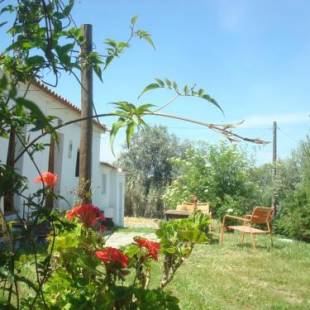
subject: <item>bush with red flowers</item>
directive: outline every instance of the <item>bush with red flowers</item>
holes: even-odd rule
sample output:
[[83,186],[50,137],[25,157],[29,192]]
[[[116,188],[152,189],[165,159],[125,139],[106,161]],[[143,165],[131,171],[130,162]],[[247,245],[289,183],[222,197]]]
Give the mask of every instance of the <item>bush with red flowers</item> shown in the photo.
[[128,264],[128,257],[122,253],[119,249],[111,247],[108,247],[101,250],[95,252],[95,256],[100,260],[107,266],[112,265],[117,267],[118,268],[126,268]]
[[53,172],[45,171],[47,172],[43,172],[38,176],[34,179],[35,184],[36,183],[43,183],[45,187],[51,188],[55,187],[57,183],[58,177],[57,175],[52,173]]
[[[134,242],[120,249],[105,246],[104,235],[100,232],[104,217],[100,209],[90,204],[79,204],[66,213],[65,217],[67,221],[63,221],[64,227],[58,231],[54,242],[49,245],[53,247],[52,264],[52,271],[43,289],[47,305],[52,308],[65,308],[69,307],[78,308],[81,303],[85,309],[148,309],[149,304],[156,304],[157,309],[178,309],[177,299],[164,291],[165,286],[173,279],[175,273],[190,254],[195,244],[206,241],[205,228],[209,223],[208,218],[200,213],[196,213],[187,219],[165,222],[161,223],[160,228],[157,232],[159,242],[146,239],[139,236],[134,238]],[[164,265],[162,278],[156,290],[149,290],[152,267],[161,260]],[[164,259],[159,259],[161,253]]]
[[158,256],[160,248],[160,243],[152,241],[139,237],[135,237],[134,239],[137,244],[141,247],[145,248],[148,252],[148,256],[153,258],[154,260],[158,260]]
[[87,227],[94,227],[99,223],[105,219],[103,212],[97,207],[91,204],[82,204],[76,206],[72,209],[66,213],[66,218],[70,221],[71,221],[75,218],[79,219],[80,222]]
[[[102,211],[91,203],[75,205],[72,209],[66,212],[65,216],[60,218],[56,209],[47,213],[49,217],[57,219],[49,240],[49,266],[41,289],[45,299],[36,299],[36,308],[71,309],[148,309],[151,305],[157,309],[178,309],[178,300],[164,291],[167,284],[173,279],[176,272],[185,260],[190,255],[195,244],[206,241],[205,229],[209,223],[209,219],[201,213],[195,213],[187,219],[166,222],[162,222],[157,232],[158,241],[149,240],[137,235],[132,243],[120,249],[106,246],[104,233],[104,215]],[[50,195],[54,195],[53,189],[57,181],[57,176],[50,172],[44,172],[34,180],[45,185],[45,189],[39,190],[37,197],[43,196],[43,202]],[[163,274],[157,289],[149,289],[153,265],[161,262],[163,263]],[[43,195],[46,188],[47,195]]]

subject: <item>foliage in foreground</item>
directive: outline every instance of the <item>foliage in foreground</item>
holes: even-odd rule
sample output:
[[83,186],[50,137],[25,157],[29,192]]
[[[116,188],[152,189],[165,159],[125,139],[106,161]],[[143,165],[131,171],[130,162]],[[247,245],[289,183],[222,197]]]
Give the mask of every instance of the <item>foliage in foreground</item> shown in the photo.
[[[64,220],[64,226],[60,227],[54,243],[49,245],[54,247],[50,274],[43,288],[44,299],[40,298],[33,304],[34,295],[30,294],[28,298],[21,300],[24,306],[32,306],[36,308],[47,307],[53,309],[179,309],[178,300],[163,289],[173,278],[177,270],[191,253],[195,244],[207,242],[205,231],[210,219],[198,212],[188,219],[162,223],[157,233],[160,239],[159,243],[136,237],[134,243],[124,247],[120,250],[115,248],[105,247],[103,236],[96,228],[97,220],[89,222],[90,218],[95,219],[95,207],[81,205],[73,209],[79,208],[73,217],[67,212],[67,217],[70,221]],[[158,261],[160,252],[163,256],[164,267],[162,279],[157,289],[148,289],[153,263]]]

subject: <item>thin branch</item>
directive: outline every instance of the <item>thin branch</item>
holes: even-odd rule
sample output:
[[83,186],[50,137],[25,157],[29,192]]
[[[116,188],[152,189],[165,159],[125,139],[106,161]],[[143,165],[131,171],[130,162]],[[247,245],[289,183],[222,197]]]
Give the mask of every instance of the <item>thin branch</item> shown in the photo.
[[[230,128],[233,128],[237,126],[230,124],[218,124],[208,123],[184,117],[168,114],[159,113],[153,112],[148,112],[144,114],[147,115],[151,115],[180,120],[192,123],[206,127],[212,130],[222,134],[227,137],[230,141],[235,141],[235,142],[240,140],[257,144],[266,144],[270,143],[269,141],[265,141],[258,138],[250,138],[244,137],[231,131]],[[236,139],[238,140],[234,140],[234,138]]]
[[[244,137],[233,132],[229,129],[235,127],[235,125],[229,124],[218,124],[208,123],[180,116],[168,114],[152,112],[147,112],[143,115],[155,116],[159,116],[172,119],[175,119],[195,124],[206,127],[212,130],[222,134],[228,139],[235,142],[240,140],[257,144],[268,144],[270,141],[265,141],[258,138],[250,138]],[[57,126],[53,127],[53,130],[57,130],[68,125],[87,120],[96,118],[107,117],[118,116],[118,114],[114,112],[115,113],[110,113],[98,114],[87,117],[77,119],[69,121]],[[40,135],[31,141],[19,155],[15,158],[15,162],[20,159],[22,155],[40,139],[46,135],[51,133],[49,132],[45,132]]]
[[[81,118],[69,121],[54,127],[53,128],[54,131],[66,126],[79,122],[95,118],[100,117],[119,116],[115,113],[108,113],[104,114],[92,115],[93,116]],[[31,141],[21,152],[15,159],[14,162],[17,162],[26,151],[31,147],[39,140],[43,137],[48,134],[50,134],[50,132],[45,132],[43,133]]]
[[162,106],[154,111],[154,113],[156,113],[165,108],[175,101],[179,96],[178,92],[172,99]]

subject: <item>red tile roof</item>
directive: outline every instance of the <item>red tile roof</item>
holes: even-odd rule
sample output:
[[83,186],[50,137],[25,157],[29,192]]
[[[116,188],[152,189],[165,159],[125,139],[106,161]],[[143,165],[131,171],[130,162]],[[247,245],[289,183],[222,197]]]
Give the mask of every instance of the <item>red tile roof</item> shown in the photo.
[[100,164],[106,166],[110,168],[118,171],[119,172],[125,173],[128,171],[124,169],[123,169],[120,167],[115,166],[107,162],[101,161],[100,160]]
[[[73,111],[77,112],[77,113],[81,114],[81,110],[75,105],[69,101],[65,98],[55,92],[44,84],[38,81],[35,81],[33,84],[41,90],[55,99],[60,103]],[[101,130],[106,131],[107,129],[105,125],[98,122],[97,120],[93,120],[93,123]]]

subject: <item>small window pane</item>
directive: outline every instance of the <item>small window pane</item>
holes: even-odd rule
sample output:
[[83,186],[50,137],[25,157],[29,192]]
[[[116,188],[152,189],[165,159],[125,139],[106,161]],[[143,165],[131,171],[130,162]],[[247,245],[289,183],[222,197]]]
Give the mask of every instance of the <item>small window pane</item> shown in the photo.
[[80,156],[80,152],[78,149],[77,154],[76,163],[75,176],[78,177],[79,177],[79,168]]

